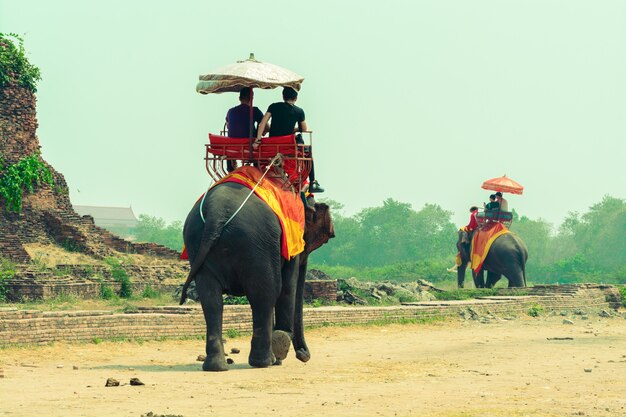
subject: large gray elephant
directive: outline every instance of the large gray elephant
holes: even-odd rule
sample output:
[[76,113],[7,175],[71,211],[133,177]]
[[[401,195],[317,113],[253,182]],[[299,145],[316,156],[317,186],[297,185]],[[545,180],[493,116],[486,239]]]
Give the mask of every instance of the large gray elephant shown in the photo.
[[[526,246],[522,240],[516,235],[512,233],[507,233],[498,237],[493,243],[484,262],[480,271],[476,273],[472,270],[473,277],[476,288],[493,288],[503,275],[508,279],[509,283],[508,287],[526,287],[525,266],[528,256],[528,251]],[[457,270],[457,282],[459,288],[463,288],[467,264],[470,260],[470,240],[468,234],[464,230],[460,230],[458,235],[457,248],[461,256],[461,264]],[[484,271],[487,270],[487,281],[484,280]]]
[[[306,363],[311,357],[304,338],[303,316],[304,284],[309,254],[335,236],[329,209],[326,204],[314,204],[315,209],[306,206],[305,251],[288,261],[281,256],[281,227],[277,217],[267,204],[254,194],[244,203],[251,190],[239,184],[226,182],[213,187],[207,194],[203,202],[197,202],[186,219],[183,234],[191,265],[191,270],[181,295],[181,304],[185,301],[188,284],[194,279],[206,322],[206,359],[203,364],[203,371],[227,371],[222,338],[223,293],[247,297],[252,310],[253,328],[249,365],[256,367],[265,367],[279,362],[285,357],[292,341],[298,359]],[[200,216],[200,206],[206,222]]]

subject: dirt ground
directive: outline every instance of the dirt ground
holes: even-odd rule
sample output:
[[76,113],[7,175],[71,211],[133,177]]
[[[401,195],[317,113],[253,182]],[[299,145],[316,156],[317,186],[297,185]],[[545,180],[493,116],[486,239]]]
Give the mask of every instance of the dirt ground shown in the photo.
[[[626,321],[623,317],[603,318],[591,314],[588,321],[576,316],[570,317],[574,324],[563,324],[563,317],[518,318],[481,323],[474,321],[455,321],[425,325],[401,325],[319,328],[306,332],[313,359],[307,363],[298,362],[291,351],[282,366],[254,370],[247,365],[249,338],[228,339],[226,349],[239,348],[242,353],[229,355],[235,362],[226,373],[203,373],[196,356],[204,353],[202,340],[132,343],[112,342],[72,345],[58,343],[53,346],[0,349],[0,412],[0,416],[139,416],[152,412],[157,415],[204,416],[435,416],[626,416]],[[104,387],[109,376],[123,383],[118,387]],[[138,377],[146,386],[130,386],[129,379]]]

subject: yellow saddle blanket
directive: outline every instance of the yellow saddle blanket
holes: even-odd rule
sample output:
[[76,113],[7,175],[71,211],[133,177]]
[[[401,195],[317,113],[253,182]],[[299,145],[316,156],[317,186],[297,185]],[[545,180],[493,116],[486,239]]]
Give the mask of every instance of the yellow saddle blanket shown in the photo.
[[471,266],[474,272],[479,272],[489,252],[491,246],[496,239],[502,235],[510,232],[502,223],[493,223],[493,225],[481,230],[476,230],[472,239],[470,252]]

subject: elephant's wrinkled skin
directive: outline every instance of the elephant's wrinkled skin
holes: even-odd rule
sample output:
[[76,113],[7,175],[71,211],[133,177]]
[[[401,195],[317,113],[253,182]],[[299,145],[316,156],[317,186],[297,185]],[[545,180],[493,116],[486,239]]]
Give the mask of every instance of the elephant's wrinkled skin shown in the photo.
[[191,270],[181,297],[181,305],[185,298],[188,284],[194,279],[204,314],[207,327],[206,340],[206,359],[203,365],[204,371],[222,371],[227,370],[222,340],[223,293],[239,296],[246,295],[252,308],[253,331],[249,364],[255,367],[266,367],[283,359],[287,351],[275,356],[272,350],[272,337],[284,331],[291,338],[298,360],[309,361],[310,354],[304,338],[303,319],[303,296],[308,254],[335,236],[328,206],[324,204],[315,204],[315,210],[306,208],[305,251],[287,262],[281,255],[281,229],[279,221],[269,206],[253,194],[228,224],[223,226],[251,192],[248,188],[234,183],[224,183],[212,188],[208,193],[202,206],[206,224],[202,220],[199,212],[200,202],[196,203],[186,219],[183,234],[191,265]]
[[[485,260],[481,269],[478,273],[472,272],[476,288],[493,288],[503,275],[508,279],[509,283],[508,287],[526,287],[525,266],[528,256],[528,251],[523,241],[516,235],[512,233],[508,233],[498,237],[493,243]],[[457,280],[459,288],[463,288],[467,264],[470,260],[470,244],[467,240],[467,233],[461,230],[457,242],[457,248],[461,255],[461,264],[457,270]],[[487,270],[487,281],[484,280],[484,271]]]

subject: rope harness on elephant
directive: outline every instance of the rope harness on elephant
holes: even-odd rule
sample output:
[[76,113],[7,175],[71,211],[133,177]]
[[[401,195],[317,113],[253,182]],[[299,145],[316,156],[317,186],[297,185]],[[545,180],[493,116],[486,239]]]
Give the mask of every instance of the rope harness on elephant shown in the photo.
[[[259,180],[251,190],[248,195],[244,200],[239,207],[230,217],[224,224],[223,227],[229,224],[243,207],[249,199],[256,189],[258,185],[262,182],[268,172],[274,164],[282,159],[282,155],[280,153],[275,156],[272,159]],[[201,202],[199,206],[199,210],[200,216],[203,222],[206,223],[205,218],[203,214],[203,205],[208,191],[213,187],[211,186],[204,195]]]

